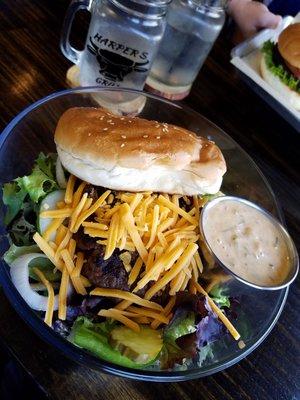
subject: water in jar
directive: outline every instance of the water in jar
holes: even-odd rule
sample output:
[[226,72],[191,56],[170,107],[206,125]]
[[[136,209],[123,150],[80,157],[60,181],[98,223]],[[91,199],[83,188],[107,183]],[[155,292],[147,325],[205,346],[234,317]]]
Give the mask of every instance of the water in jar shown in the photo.
[[150,73],[151,81],[156,81],[171,87],[184,87],[189,88],[193,82],[213,45],[222,28],[224,21],[224,14],[223,10],[213,10],[213,7],[206,7],[198,6],[198,8],[186,6],[186,1],[177,0],[173,0],[167,16],[167,26],[157,54]]

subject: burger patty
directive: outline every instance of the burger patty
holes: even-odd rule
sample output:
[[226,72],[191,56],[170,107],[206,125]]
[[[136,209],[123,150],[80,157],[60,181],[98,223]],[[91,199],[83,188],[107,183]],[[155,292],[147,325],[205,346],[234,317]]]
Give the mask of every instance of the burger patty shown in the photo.
[[277,43],[274,47],[273,56],[273,61],[275,65],[277,65],[281,64],[287,71],[288,72],[293,75],[295,79],[300,79],[300,69],[294,67],[285,60],[280,53],[278,48],[278,44]]
[[94,286],[106,288],[112,288],[124,290],[130,290],[127,283],[128,279],[128,275],[122,262],[119,257],[120,253],[119,250],[115,250],[111,257],[105,261],[104,258],[105,250],[104,246],[97,243],[97,239],[84,234],[82,227],[78,232],[73,235],[76,242],[76,248],[84,253],[84,257],[87,261],[82,268],[82,275],[86,277]]
[[81,251],[84,252],[88,252],[96,249],[102,246],[97,243],[97,240],[99,239],[91,237],[83,233],[83,228],[81,228],[73,235],[73,239],[75,239],[76,243],[76,249]]
[[119,251],[117,250],[106,260],[104,260],[104,255],[105,251],[103,246],[99,246],[92,251],[82,269],[82,275],[84,276],[94,285],[101,288],[110,288],[123,290],[127,291],[129,290],[128,281],[128,274],[125,269],[123,263],[119,257]]
[[98,199],[98,197],[99,197],[97,188],[91,184],[87,184],[85,187],[84,192],[82,193],[87,193],[89,198],[92,198],[95,203]]
[[[128,274],[120,257],[122,253],[117,248],[107,260],[104,260],[105,248],[106,247],[96,242],[98,239],[85,234],[82,226],[73,236],[76,242],[76,250],[84,253],[84,257],[87,261],[83,265],[81,273],[89,280],[91,284],[97,287],[102,288],[120,289],[126,291],[130,290],[128,283]],[[93,186],[95,185],[88,184],[85,188],[85,193],[95,201],[98,199],[100,193],[104,191],[104,188]],[[153,300],[163,305],[167,302],[169,287],[164,291],[159,291],[153,298]],[[188,212],[193,206],[193,199],[190,197],[186,198],[180,198],[180,205]],[[155,283],[151,280],[144,288],[139,290],[136,294],[141,297],[144,297],[146,291]],[[131,256],[131,265],[133,266],[139,254],[136,252],[130,252]],[[116,202],[116,192],[112,191],[114,198],[113,202]]]

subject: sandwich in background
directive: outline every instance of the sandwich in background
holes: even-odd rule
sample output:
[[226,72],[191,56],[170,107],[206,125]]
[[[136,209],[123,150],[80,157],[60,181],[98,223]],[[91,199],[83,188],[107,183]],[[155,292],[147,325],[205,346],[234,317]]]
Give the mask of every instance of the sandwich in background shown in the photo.
[[295,23],[290,25],[282,31],[278,38],[278,43],[269,40],[264,43],[261,50],[262,54],[260,68],[262,77],[293,106],[296,110],[300,110],[300,23]]

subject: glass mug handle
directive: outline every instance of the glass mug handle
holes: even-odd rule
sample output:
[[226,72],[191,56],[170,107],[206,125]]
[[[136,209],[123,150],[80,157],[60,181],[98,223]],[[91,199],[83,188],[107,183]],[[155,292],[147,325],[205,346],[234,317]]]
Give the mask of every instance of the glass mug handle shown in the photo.
[[92,1],[90,0],[73,0],[69,6],[63,24],[62,33],[60,43],[61,50],[65,57],[67,58],[75,64],[79,64],[80,56],[82,52],[78,50],[71,46],[69,39],[72,26],[73,22],[76,12],[83,9],[90,11],[90,5]]

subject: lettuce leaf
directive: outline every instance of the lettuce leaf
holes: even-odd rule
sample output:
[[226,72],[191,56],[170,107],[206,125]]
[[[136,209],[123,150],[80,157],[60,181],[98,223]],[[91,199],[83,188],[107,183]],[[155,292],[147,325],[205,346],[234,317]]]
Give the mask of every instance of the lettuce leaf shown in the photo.
[[9,265],[17,258],[22,255],[32,253],[37,253],[41,251],[37,245],[23,246],[16,246],[15,244],[11,244],[10,248],[6,251],[3,257],[4,261]]
[[36,163],[40,170],[46,175],[53,180],[56,181],[56,165],[57,155],[53,153],[49,153],[47,156],[43,153],[41,152],[38,157],[36,161]]
[[33,244],[34,243],[32,238],[34,233],[36,232],[36,226],[30,222],[25,218],[24,214],[22,214],[18,219],[14,220],[9,230],[9,235],[15,245],[20,246],[29,246]]
[[37,206],[36,204],[32,202],[28,195],[24,199],[23,205],[17,215],[10,224],[9,230],[9,234],[11,239],[15,245],[20,246],[29,246],[34,244],[32,237],[36,230]]
[[3,185],[3,203],[7,206],[7,210],[4,219],[4,223],[7,225],[13,220],[18,213],[22,207],[25,198],[27,194],[26,190],[20,187],[17,182],[10,182],[12,183],[7,183]]
[[292,90],[297,91],[295,92],[300,93],[300,80],[295,77],[280,61],[275,59],[277,58],[274,56],[276,48],[276,44],[268,39],[263,45],[261,50],[264,55],[267,68],[285,84]]
[[171,322],[167,327],[164,332],[164,337],[166,340],[170,340],[174,341],[180,337],[196,331],[195,322],[195,313],[191,311],[181,310],[179,309],[175,314]]
[[29,175],[17,178],[13,181],[3,185],[3,202],[7,207],[4,223],[8,226],[12,221],[23,208],[25,203],[27,203],[31,200],[33,203],[37,203],[49,193],[58,188],[58,185],[55,178],[55,168],[56,156],[51,154],[46,156],[41,152],[35,163],[31,174]]
[[[196,330],[195,323],[195,312],[187,312],[183,310],[177,310],[171,324],[165,329],[163,340],[163,346],[159,358],[162,369],[171,369],[177,364],[182,365],[185,359],[194,357],[196,351],[196,347],[193,336]],[[183,337],[189,340],[185,340],[184,346],[181,346],[176,342]]]
[[36,267],[40,269],[48,280],[52,282],[57,282],[61,280],[61,272],[59,271],[53,272],[55,271],[55,267],[49,259],[44,257],[37,257],[31,261],[28,266],[29,268],[29,277],[33,279],[39,281],[39,279],[33,271],[34,268]]
[[36,162],[30,175],[21,177],[16,179],[15,180],[21,189],[26,191],[29,195],[32,201],[36,203],[43,198],[49,193],[59,188],[55,178],[55,174],[53,170],[55,167],[55,162],[52,155],[46,156],[41,152]]
[[[191,294],[187,292],[178,292],[176,298],[176,310],[174,316],[169,325],[165,328],[164,335],[164,344],[160,358],[161,364],[163,368],[174,368],[175,364],[184,364],[186,359],[191,359],[196,362],[199,357],[199,351],[203,353],[200,358],[202,363],[206,357],[211,356],[211,349],[203,349],[217,340],[226,333],[224,326],[218,319],[211,309],[205,296],[201,295]],[[226,296],[222,294],[221,298]]]
[[227,288],[223,286],[217,285],[216,285],[210,290],[209,294],[212,299],[217,303],[219,307],[230,307],[230,302],[228,294],[226,294]]

